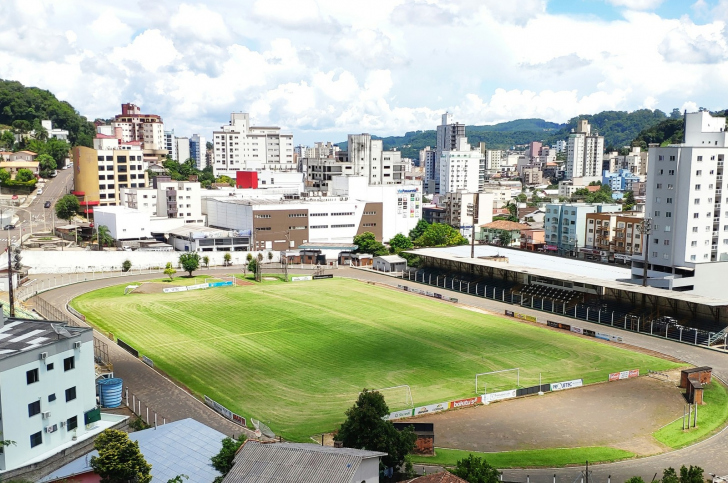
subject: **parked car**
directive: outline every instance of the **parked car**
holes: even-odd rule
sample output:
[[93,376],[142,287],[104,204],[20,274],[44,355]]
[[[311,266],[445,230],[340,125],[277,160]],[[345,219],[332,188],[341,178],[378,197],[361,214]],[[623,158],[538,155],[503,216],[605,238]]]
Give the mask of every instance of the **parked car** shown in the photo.
[[44,204],[44,208],[50,208],[51,206],[51,201],[46,201]]
[[40,195],[44,192],[43,191],[42,189],[38,189],[36,194],[39,195]]
[[3,230],[11,230],[15,229],[15,225],[9,224],[10,225],[5,225],[3,228]]

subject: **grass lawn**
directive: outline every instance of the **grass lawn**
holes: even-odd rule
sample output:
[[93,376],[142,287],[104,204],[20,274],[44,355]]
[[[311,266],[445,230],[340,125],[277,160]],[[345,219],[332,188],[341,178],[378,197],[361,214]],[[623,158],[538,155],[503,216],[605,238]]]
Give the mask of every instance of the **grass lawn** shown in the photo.
[[[407,293],[346,279],[328,279],[317,281],[261,284],[177,293],[123,295],[123,285],[90,292],[73,300],[71,305],[102,331],[110,331],[155,361],[155,365],[198,395],[205,394],[241,415],[258,418],[287,439],[305,441],[311,434],[336,429],[362,388],[380,388],[409,384],[416,406],[474,395],[474,374],[519,366],[522,387],[537,384],[540,372],[545,383],[581,378],[587,383],[605,381],[609,372],[632,369],[663,371],[679,366],[675,363],[611,345],[494,316],[485,315]],[[391,411],[404,408],[404,394],[386,394]],[[512,373],[503,383],[516,388]],[[487,388],[494,387],[497,381],[491,379]]]
[[728,417],[728,394],[725,387],[717,381],[713,381],[704,389],[704,399],[705,405],[698,406],[697,426],[688,430],[682,430],[682,418],[667,425],[653,434],[654,438],[668,446],[675,449],[689,445],[712,434],[717,430],[723,427]]
[[489,453],[449,449],[436,448],[436,455],[431,457],[416,455],[412,455],[412,462],[419,463],[446,466],[455,466],[458,460],[466,459],[469,454],[483,458],[490,464],[499,469],[530,467],[557,467],[572,464],[584,464],[586,460],[591,463],[610,462],[634,457],[633,453],[623,450],[607,447],[585,447],[581,448],[565,448]]

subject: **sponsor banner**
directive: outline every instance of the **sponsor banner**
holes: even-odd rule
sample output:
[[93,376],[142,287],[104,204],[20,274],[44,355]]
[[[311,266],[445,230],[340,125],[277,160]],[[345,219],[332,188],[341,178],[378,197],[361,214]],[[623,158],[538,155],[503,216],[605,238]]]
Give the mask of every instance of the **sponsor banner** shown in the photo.
[[610,340],[614,342],[617,342],[622,343],[623,341],[622,337],[618,336],[610,336]]
[[187,287],[185,286],[178,286],[180,287],[176,287],[164,288],[163,291],[165,293],[169,293],[185,291],[187,290]]
[[637,369],[635,370],[631,370],[623,371],[615,373],[610,373],[608,381],[614,381],[631,378],[639,376],[639,370]]
[[533,322],[537,322],[537,318],[534,316],[532,316],[524,314],[519,313],[515,313],[515,315],[514,316],[519,319]]
[[404,286],[400,284],[396,285],[400,289],[410,292],[435,298],[455,303],[459,302],[457,298],[453,298],[446,296],[440,294],[418,289],[413,287]]
[[597,332],[595,333],[595,337],[603,340],[610,341],[611,339],[611,335],[605,333]]
[[313,276],[313,280],[326,279],[333,278],[333,274],[324,274],[322,275],[315,275]]
[[452,401],[450,403],[450,409],[454,409],[456,408],[473,406],[481,403],[483,397],[473,397],[475,398],[470,398]]
[[583,334],[583,332],[582,328],[573,326],[571,328],[571,332],[573,332],[579,334]]
[[154,364],[152,360],[146,356],[142,356],[142,361],[148,365],[153,368],[154,366]]
[[405,418],[411,417],[413,414],[413,409],[407,409],[403,410],[397,411],[391,413],[388,415],[383,417],[382,419],[387,420],[389,420]]
[[505,310],[505,315],[508,316],[515,317],[515,313],[513,311]]
[[633,257],[629,255],[618,254],[614,254],[614,258],[617,259],[625,260],[629,260]]
[[138,351],[131,346],[126,343],[122,340],[121,339],[117,339],[117,344],[131,354],[138,358],[140,356],[139,355]]
[[559,322],[551,321],[547,320],[546,325],[547,323],[547,326],[555,328],[559,328],[560,324]]
[[414,414],[415,416],[443,411],[449,409],[449,404],[451,403],[445,402],[424,406],[414,408]]
[[199,284],[187,286],[187,290],[189,291],[192,290],[205,289],[209,287],[209,284],[207,283],[201,283],[203,284]]
[[573,380],[555,383],[550,384],[551,391],[557,391],[562,390],[579,387],[583,386],[583,379],[577,379]]
[[300,276],[296,277],[291,277],[291,281],[295,282],[296,281],[309,281],[313,279],[312,276]]
[[224,406],[220,404],[208,397],[204,395],[204,400],[207,405],[220,414],[224,417],[244,427],[246,426],[246,419],[243,417],[231,411]]
[[489,403],[495,401],[507,399],[511,398],[515,398],[518,392],[514,389],[515,390],[510,390],[486,394],[482,396],[482,401],[485,403]]
[[591,330],[585,329],[583,329],[583,335],[589,336],[591,337],[595,337],[595,332]]
[[232,286],[234,282],[230,281],[223,281],[219,282],[212,282],[207,285],[211,288],[215,287]]

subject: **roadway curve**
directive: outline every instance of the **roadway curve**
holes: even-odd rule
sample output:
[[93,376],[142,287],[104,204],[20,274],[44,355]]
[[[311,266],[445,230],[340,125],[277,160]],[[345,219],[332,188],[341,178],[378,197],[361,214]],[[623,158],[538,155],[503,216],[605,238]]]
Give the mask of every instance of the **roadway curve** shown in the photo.
[[[114,344],[109,343],[109,349],[115,372],[133,392],[152,408],[163,414],[170,420],[192,417],[227,434],[241,431],[239,427],[229,422],[209,409],[197,399]],[[624,481],[633,476],[640,476],[646,481],[650,481],[655,473],[661,474],[664,468],[684,465],[698,465],[708,473],[728,475],[728,430],[724,430],[708,439],[683,449],[650,457],[591,466],[592,476],[604,482],[610,474],[614,482]],[[665,354],[698,366],[706,365],[713,367],[714,373],[724,380],[728,380],[728,355],[719,352],[646,335],[619,330],[625,343]],[[45,292],[42,297],[70,315],[65,307],[67,301],[83,293],[108,286],[153,278],[159,278],[159,274],[143,275],[84,282]],[[552,482],[555,473],[557,482],[573,483],[579,475],[581,468],[543,468],[541,469],[504,470],[504,480],[509,481],[526,481],[528,475],[533,483]],[[376,282],[395,286],[404,282],[382,274],[359,269],[339,268],[334,275]],[[499,314],[514,306],[483,298],[457,293],[460,303],[480,308]],[[604,326],[579,320],[580,327],[602,331]],[[544,318],[543,312],[528,309],[524,307],[519,312]],[[573,319],[551,314],[548,319],[570,323]],[[210,270],[210,274],[234,272],[234,268]],[[97,333],[97,337],[108,342],[104,336]],[[403,281],[410,285],[414,283]]]

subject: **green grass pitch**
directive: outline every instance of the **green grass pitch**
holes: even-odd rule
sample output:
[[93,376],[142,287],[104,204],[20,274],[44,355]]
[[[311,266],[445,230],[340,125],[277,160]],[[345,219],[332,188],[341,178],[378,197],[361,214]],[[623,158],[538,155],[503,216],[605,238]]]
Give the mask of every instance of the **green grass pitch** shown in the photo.
[[[348,279],[331,279],[305,282],[269,282],[256,285],[164,294],[123,294],[123,285],[99,290],[78,297],[71,304],[99,329],[111,332],[154,360],[155,365],[198,395],[206,394],[237,413],[267,422],[279,434],[292,440],[305,440],[315,433],[336,429],[362,388],[379,388],[410,384],[415,406],[474,396],[474,374],[507,368],[520,367],[521,387],[537,384],[541,372],[544,383],[583,378],[586,383],[605,381],[609,372],[639,368],[642,372],[678,367],[674,363],[614,346],[499,317],[486,315],[429,299]],[[404,408],[402,395],[390,395],[390,410]],[[501,384],[516,385],[509,375]]]

